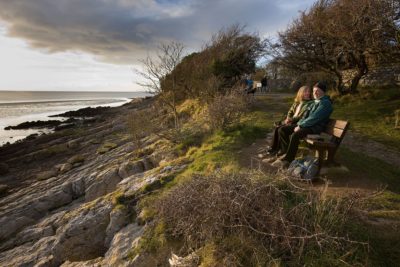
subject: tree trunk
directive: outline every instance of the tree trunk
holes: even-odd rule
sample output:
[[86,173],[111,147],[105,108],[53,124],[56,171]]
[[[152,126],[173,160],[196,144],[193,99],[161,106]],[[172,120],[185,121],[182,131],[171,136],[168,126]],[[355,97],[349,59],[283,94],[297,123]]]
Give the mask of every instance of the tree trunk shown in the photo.
[[366,57],[362,55],[361,57],[360,55],[360,61],[359,61],[357,73],[353,78],[351,82],[351,87],[350,85],[349,92],[350,94],[354,94],[358,92],[357,88],[360,80],[364,76],[368,73],[368,67],[365,58]]
[[336,91],[339,95],[343,95],[344,93],[344,86],[342,73],[338,70],[334,70],[334,74],[335,74],[338,80],[337,86],[336,87]]

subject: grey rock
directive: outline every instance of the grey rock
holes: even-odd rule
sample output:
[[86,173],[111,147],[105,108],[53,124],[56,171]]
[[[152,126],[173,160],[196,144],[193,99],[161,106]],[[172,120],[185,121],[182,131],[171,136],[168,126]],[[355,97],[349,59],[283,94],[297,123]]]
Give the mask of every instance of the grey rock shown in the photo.
[[[45,261],[45,258],[48,265],[37,265],[40,266],[47,266],[51,267],[53,266],[57,266],[57,260],[53,257],[49,256],[53,253],[51,253],[55,239],[52,235],[51,237],[44,237],[34,244],[28,243],[22,246],[17,247],[11,250],[0,253],[0,266],[4,267],[25,266],[34,266],[39,263]],[[51,257],[52,261],[49,261]]]
[[123,208],[114,208],[110,214],[110,222],[106,230],[105,247],[109,247],[109,245],[114,236],[115,233],[117,232],[128,223],[128,217],[129,215],[127,210],[124,206]]
[[67,143],[68,148],[73,149],[78,148],[80,145],[80,140],[76,139],[74,140],[72,140]]
[[87,188],[85,195],[85,199],[86,201],[90,201],[113,191],[114,191],[117,185],[121,180],[120,176],[118,175],[117,168],[111,168],[113,169],[106,170],[98,174],[95,181]]
[[59,167],[59,172],[62,174],[67,172],[72,169],[72,165],[69,163],[64,163],[66,164],[61,164]]
[[5,163],[1,162],[3,163],[0,163],[0,175],[3,175],[8,173],[9,171],[9,166]]
[[58,174],[57,170],[51,170],[47,171],[41,172],[36,175],[36,178],[39,180],[45,180],[50,178],[53,177],[57,176]]
[[9,188],[7,185],[1,184],[0,185],[0,196],[6,193],[7,193],[7,192]]
[[64,217],[62,223],[63,226],[57,229],[57,238],[54,245],[53,254],[57,258],[63,261],[84,261],[93,259],[102,256],[106,250],[104,243],[106,235],[106,229],[109,223],[110,218],[109,215],[112,209],[111,204],[103,200],[82,206],[80,209],[68,212]]
[[72,202],[73,198],[72,197],[72,187],[71,183],[66,183],[58,187],[54,188],[49,191],[43,196],[38,198],[35,202],[30,205],[32,209],[33,209],[40,212],[46,212],[53,209],[60,207]]
[[165,167],[161,169],[160,173],[163,173],[171,171],[173,168],[172,166],[168,165],[169,166],[165,166]]
[[129,258],[129,254],[138,244],[141,237],[143,233],[143,227],[136,224],[129,224],[117,233],[114,237],[112,241],[109,249],[105,255],[103,262],[105,266],[131,266],[132,262]]
[[86,160],[85,159],[82,155],[76,155],[74,156],[70,158],[69,158],[67,162],[73,165],[73,164],[78,163],[82,163]]
[[109,267],[107,265],[103,265],[102,262],[103,257],[100,257],[92,260],[86,261],[73,262],[69,261],[64,262],[60,267],[101,267],[105,266]]
[[154,166],[153,162],[152,162],[150,157],[147,157],[142,160],[144,167],[144,168],[146,171],[154,168]]
[[73,199],[76,199],[84,195],[85,193],[85,189],[86,189],[85,185],[85,181],[84,177],[80,176],[74,180],[71,185],[72,195]]
[[118,171],[118,175],[122,178],[125,178],[137,173],[143,172],[145,169],[145,167],[142,161],[138,160],[140,161],[130,162],[132,161],[125,162],[121,164]]
[[5,217],[0,217],[0,226],[1,224],[0,231],[0,240],[2,240],[6,239],[22,228],[27,225],[34,224],[35,220],[27,216],[19,215],[21,214],[16,214],[16,215]]

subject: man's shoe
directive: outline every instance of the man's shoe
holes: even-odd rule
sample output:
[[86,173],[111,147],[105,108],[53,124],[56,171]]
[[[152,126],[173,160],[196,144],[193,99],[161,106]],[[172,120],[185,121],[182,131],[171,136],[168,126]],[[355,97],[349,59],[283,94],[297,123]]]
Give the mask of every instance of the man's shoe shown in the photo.
[[287,168],[289,166],[289,162],[285,160],[278,159],[274,161],[271,165],[272,166],[278,168]]
[[266,156],[274,156],[279,152],[273,149],[268,149],[266,154],[268,155]]
[[271,157],[263,159],[262,162],[266,163],[270,163],[269,164],[277,160],[277,158],[273,156],[271,156]]

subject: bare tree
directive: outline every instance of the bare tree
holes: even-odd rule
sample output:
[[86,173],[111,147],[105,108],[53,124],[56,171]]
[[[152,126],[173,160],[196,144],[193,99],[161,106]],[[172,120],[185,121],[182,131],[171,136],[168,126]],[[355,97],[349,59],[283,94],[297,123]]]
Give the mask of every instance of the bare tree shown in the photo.
[[[174,116],[175,127],[179,129],[179,119],[177,109],[177,78],[174,72],[175,68],[182,61],[184,47],[183,44],[176,42],[172,42],[168,44],[162,44],[159,46],[155,57],[148,56],[140,62],[143,63],[144,68],[143,70],[135,69],[135,72],[144,78],[145,82],[138,82],[136,83],[148,89],[148,92],[157,95],[158,99],[171,110]],[[167,79],[172,82],[165,83]]]

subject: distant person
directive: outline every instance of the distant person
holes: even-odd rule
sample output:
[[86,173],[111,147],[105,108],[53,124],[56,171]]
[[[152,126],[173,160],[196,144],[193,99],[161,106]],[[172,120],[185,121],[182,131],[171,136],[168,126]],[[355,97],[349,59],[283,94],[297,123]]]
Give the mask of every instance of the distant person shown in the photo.
[[251,77],[249,77],[251,76],[247,77],[246,82],[246,92],[248,93],[253,90],[253,87],[254,83]]
[[281,127],[288,125],[297,125],[297,122],[304,116],[306,112],[309,108],[314,102],[311,97],[311,88],[308,86],[302,86],[298,91],[291,107],[290,108],[284,121],[276,123],[276,126],[273,133],[273,137],[272,142],[270,148],[266,153],[271,156],[276,155],[281,155],[279,152],[280,148],[279,141],[279,136],[278,132]]
[[281,150],[285,152],[286,154],[272,163],[272,166],[279,167],[287,167],[291,161],[295,158],[300,140],[304,138],[309,134],[319,134],[324,130],[329,120],[329,118],[333,110],[331,101],[329,96],[325,95],[327,88],[326,84],[322,82],[319,82],[314,85],[313,89],[314,103],[309,108],[309,112],[294,125],[286,125],[281,127],[278,131]]
[[261,92],[267,93],[265,92],[267,92],[267,88],[268,84],[267,76],[265,75],[261,80]]
[[251,76],[248,76],[246,79],[246,85],[245,92],[247,95],[252,94],[254,98],[255,91],[256,93],[256,88],[254,87],[254,83],[252,79],[251,80]]

